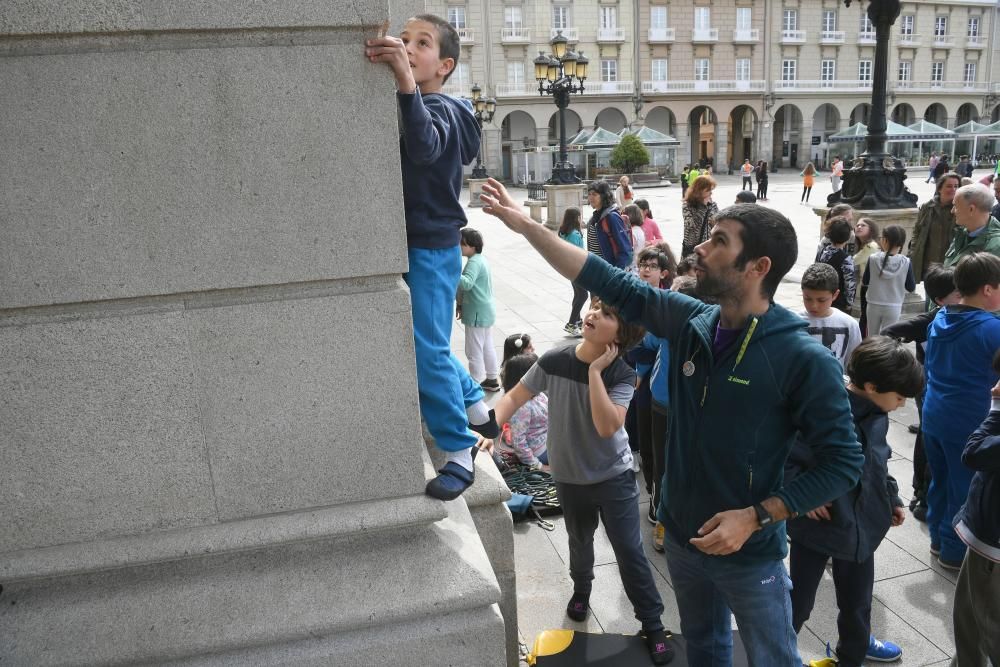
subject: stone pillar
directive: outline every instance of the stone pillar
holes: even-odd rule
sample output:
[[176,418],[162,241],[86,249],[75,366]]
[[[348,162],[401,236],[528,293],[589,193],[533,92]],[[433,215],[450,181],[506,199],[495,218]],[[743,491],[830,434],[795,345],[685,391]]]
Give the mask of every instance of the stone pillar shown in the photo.
[[[506,589],[503,595],[465,499],[443,504],[422,494],[431,468],[419,423],[409,293],[400,277],[407,269],[394,88],[388,68],[364,61],[361,43],[390,18],[387,3],[289,0],[281,3],[102,3],[100,13],[81,0],[44,4],[13,0],[0,14],[0,90],[4,91],[0,167],[0,508],[0,663],[13,665],[191,663],[203,665],[272,664],[421,664],[508,665],[502,603],[509,609],[510,563],[496,557]],[[359,182],[379,196],[357,196]],[[492,550],[511,546],[491,534]]]
[[680,174],[685,165],[692,163],[690,132],[690,124],[686,122],[676,124],[676,137],[679,141],[679,145],[677,151],[677,163],[675,171]]
[[729,170],[729,154],[728,150],[729,134],[729,122],[718,121],[716,124],[715,145],[716,150],[715,155],[714,170],[716,174],[727,174]]
[[758,160],[763,160],[768,162],[769,168],[773,167],[773,121],[769,119],[762,121],[758,121]]
[[557,185],[546,184],[544,188],[546,192],[547,204],[547,218],[544,224],[550,229],[557,230],[561,223],[565,210],[571,206],[580,207],[582,198],[586,191],[586,184]]
[[484,141],[484,153],[483,157],[484,163],[490,176],[500,178],[503,172],[502,144],[501,129],[498,125],[489,125],[483,127]]
[[467,182],[469,191],[469,202],[467,206],[477,208],[482,207],[482,203],[479,197],[482,192],[482,187],[485,182],[486,184],[487,179],[479,179],[469,178]]

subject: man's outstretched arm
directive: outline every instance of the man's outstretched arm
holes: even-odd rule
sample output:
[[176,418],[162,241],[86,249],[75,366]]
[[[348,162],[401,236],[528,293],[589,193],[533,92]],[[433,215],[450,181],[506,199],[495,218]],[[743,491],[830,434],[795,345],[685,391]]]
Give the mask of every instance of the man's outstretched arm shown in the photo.
[[526,239],[552,267],[569,280],[575,280],[580,273],[588,256],[586,251],[561,239],[554,233],[530,218],[514,200],[499,181],[491,178],[483,186],[483,193],[480,197],[485,212],[503,221],[506,226]]

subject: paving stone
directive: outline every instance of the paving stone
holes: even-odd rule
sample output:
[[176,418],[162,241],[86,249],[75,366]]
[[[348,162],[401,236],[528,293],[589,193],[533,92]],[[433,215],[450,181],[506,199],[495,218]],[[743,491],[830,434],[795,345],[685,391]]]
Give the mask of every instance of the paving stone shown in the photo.
[[905,614],[905,618],[907,623],[947,655],[954,654],[954,639],[951,619],[955,586],[952,582],[934,571],[925,570],[889,580],[875,583],[874,597],[887,607]]

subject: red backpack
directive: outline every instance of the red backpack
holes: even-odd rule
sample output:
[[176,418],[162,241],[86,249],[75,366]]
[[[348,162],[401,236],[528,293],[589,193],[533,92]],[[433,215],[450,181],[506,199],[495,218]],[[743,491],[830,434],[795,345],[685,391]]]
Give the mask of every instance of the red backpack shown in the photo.
[[608,222],[609,214],[613,211],[618,213],[619,225],[620,230],[623,234],[628,244],[629,253],[633,252],[632,243],[632,236],[629,223],[624,222],[626,217],[619,211],[609,207],[598,223],[607,236],[612,247],[613,257],[609,259],[609,263],[613,263],[619,253],[619,248],[616,241],[616,236],[612,231]]

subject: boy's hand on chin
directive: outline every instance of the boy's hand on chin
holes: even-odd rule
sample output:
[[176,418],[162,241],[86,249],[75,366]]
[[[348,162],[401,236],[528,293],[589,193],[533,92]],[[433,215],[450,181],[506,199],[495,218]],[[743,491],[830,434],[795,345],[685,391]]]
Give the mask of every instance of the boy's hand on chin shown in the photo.
[[590,370],[600,373],[612,363],[618,354],[618,346],[614,344],[610,344],[606,348],[605,352],[594,360],[589,366]]

